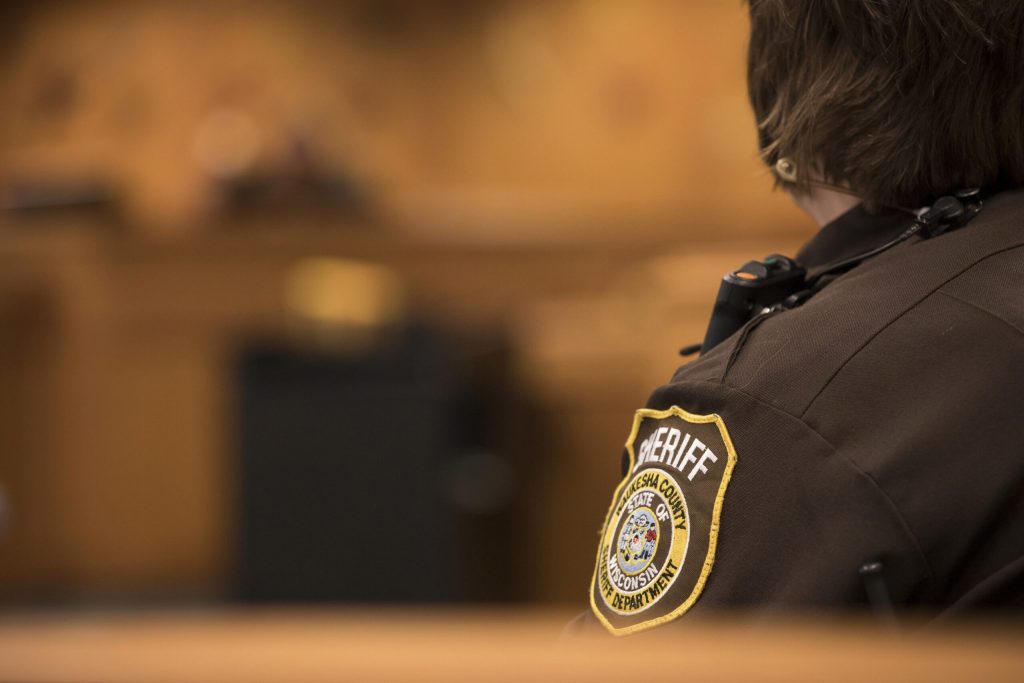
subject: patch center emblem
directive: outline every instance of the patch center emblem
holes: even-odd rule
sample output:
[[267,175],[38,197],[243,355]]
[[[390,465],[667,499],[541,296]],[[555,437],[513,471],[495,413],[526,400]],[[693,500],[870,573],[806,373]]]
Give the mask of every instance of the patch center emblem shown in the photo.
[[[620,527],[616,560],[622,572],[627,576],[636,576],[647,570],[653,561],[660,537],[658,525],[655,521],[654,512],[649,508],[643,507],[623,519]],[[646,496],[651,496],[651,492],[645,492]],[[663,502],[658,509],[663,509]]]
[[697,600],[713,564],[721,505],[737,457],[724,423],[718,415],[698,416],[674,406],[666,411],[638,410],[626,448],[631,460],[628,474],[617,489],[603,529],[591,591],[591,606],[599,619],[611,632],[620,635],[648,628],[680,616]]

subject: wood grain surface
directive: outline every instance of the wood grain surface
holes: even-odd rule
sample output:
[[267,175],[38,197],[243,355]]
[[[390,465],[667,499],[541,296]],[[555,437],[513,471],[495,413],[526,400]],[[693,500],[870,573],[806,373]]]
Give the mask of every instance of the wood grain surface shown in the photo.
[[211,683],[277,681],[446,682],[597,681],[827,681],[831,683],[889,681],[1024,681],[1024,656],[1020,626],[918,632],[897,637],[868,624],[805,621],[784,623],[690,622],[635,637],[615,639],[601,634],[567,637],[561,631],[570,614],[545,612],[302,611],[49,614],[0,618],[0,681],[96,682],[199,681]]

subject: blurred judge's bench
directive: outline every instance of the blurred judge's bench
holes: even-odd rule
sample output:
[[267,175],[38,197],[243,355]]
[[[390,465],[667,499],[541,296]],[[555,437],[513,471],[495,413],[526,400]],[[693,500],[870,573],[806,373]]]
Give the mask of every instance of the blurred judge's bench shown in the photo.
[[718,281],[725,270],[772,252],[792,252],[813,230],[761,170],[744,92],[745,9],[715,0],[538,3],[437,1],[136,3],[111,1],[1,5],[0,237],[0,600],[18,606],[238,602],[422,602],[506,601],[583,604],[599,524],[618,476],[619,456],[634,412],[680,362],[679,347],[700,341]]

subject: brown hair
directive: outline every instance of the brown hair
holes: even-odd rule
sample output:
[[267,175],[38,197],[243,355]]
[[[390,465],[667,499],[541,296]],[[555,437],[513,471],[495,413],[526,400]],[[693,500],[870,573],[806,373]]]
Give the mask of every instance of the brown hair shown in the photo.
[[1024,184],[1024,0],[748,0],[751,23],[748,69],[749,96],[757,119],[763,158],[771,167],[783,156],[797,163],[797,188],[805,189],[810,178],[847,185],[869,204],[916,207],[952,190],[965,187]]

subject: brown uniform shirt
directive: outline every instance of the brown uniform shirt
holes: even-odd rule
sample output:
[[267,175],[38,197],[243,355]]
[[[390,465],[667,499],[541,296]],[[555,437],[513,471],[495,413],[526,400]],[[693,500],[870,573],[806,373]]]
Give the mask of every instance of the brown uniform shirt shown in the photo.
[[[703,357],[682,367],[638,414],[628,444],[630,468],[614,497],[602,534],[591,592],[592,613],[614,633],[629,633],[672,621],[687,612],[722,608],[829,609],[867,604],[861,566],[880,561],[883,585],[896,606],[934,613],[1023,603],[1024,574],[1024,192],[1014,190],[989,198],[978,216],[963,228],[929,239],[914,236],[838,277],[800,308],[760,316]],[[884,244],[911,225],[906,215],[871,216],[858,207],[822,229],[796,258],[811,271]]]

